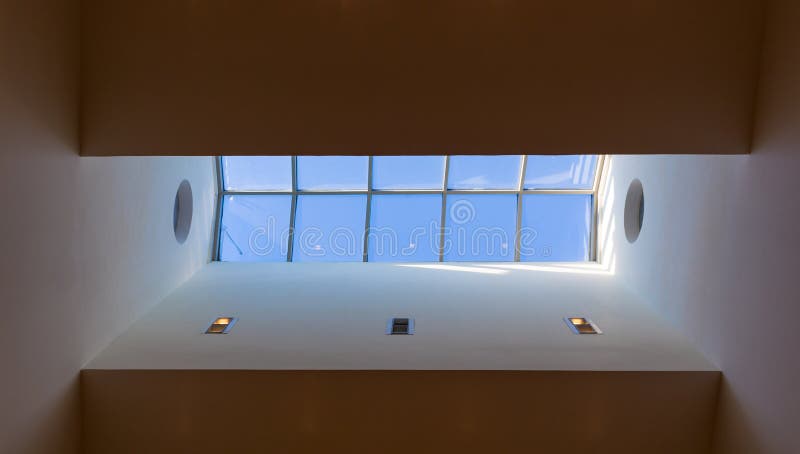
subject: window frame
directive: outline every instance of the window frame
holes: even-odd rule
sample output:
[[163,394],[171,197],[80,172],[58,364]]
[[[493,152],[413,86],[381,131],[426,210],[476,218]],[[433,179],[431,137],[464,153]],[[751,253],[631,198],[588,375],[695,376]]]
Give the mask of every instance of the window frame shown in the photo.
[[217,189],[213,238],[212,261],[220,261],[220,234],[223,200],[226,196],[237,195],[288,195],[292,196],[289,224],[289,229],[286,262],[292,262],[295,224],[298,195],[344,195],[349,194],[366,195],[366,214],[363,239],[363,262],[369,262],[368,237],[370,226],[372,195],[408,194],[433,194],[442,196],[442,204],[439,231],[439,245],[438,262],[445,262],[444,256],[446,225],[447,199],[448,194],[513,194],[517,196],[516,224],[513,262],[520,262],[520,250],[523,196],[539,194],[579,194],[592,196],[592,203],[589,262],[596,262],[598,255],[597,234],[599,218],[598,214],[599,206],[598,195],[607,156],[598,154],[593,183],[590,189],[524,189],[528,155],[521,155],[521,160],[518,185],[516,189],[448,189],[448,180],[451,155],[445,155],[443,186],[441,190],[431,189],[420,190],[404,189],[377,190],[373,188],[373,155],[368,156],[368,171],[367,188],[363,190],[299,190],[297,175],[297,155],[291,155],[292,191],[254,191],[226,190],[224,186],[222,156],[214,157]]

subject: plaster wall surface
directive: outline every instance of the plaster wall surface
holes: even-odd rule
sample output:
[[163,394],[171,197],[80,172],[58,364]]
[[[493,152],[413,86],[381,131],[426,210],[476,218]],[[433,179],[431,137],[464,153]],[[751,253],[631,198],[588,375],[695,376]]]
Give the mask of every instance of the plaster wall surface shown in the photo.
[[[0,416],[0,453],[78,453],[80,440],[79,369],[141,315],[208,261],[213,199],[213,168],[211,158],[80,158],[78,152],[78,2],[50,0],[0,2],[0,181],[4,203],[0,219],[0,312],[4,321],[0,334],[0,355],[3,359],[3,372],[0,376],[0,399],[5,409]],[[181,247],[174,239],[172,222],[175,191],[184,177],[194,186],[195,221],[187,241]]]
[[763,66],[753,150],[750,156],[714,157],[615,157],[611,162],[610,177],[615,200],[614,211],[620,226],[625,191],[632,178],[640,178],[645,192],[645,214],[642,232],[636,244],[628,244],[620,227],[613,236],[619,280],[644,302],[649,303],[684,333],[723,373],[716,427],[715,453],[788,453],[797,451],[797,422],[800,418],[800,395],[796,391],[800,376],[800,367],[795,359],[800,333],[795,327],[800,311],[800,288],[796,285],[800,263],[798,195],[800,191],[800,83],[800,2],[780,0],[769,2]]
[[[715,370],[692,346],[660,319],[652,308],[641,304],[617,283],[611,271],[595,265],[473,264],[299,263],[225,263],[208,265],[135,324],[86,367],[90,369],[298,369],[521,370],[629,370],[702,371]],[[595,321],[605,333],[594,336],[573,335],[562,318],[582,315]],[[410,336],[386,336],[386,321],[395,315],[415,317],[416,333]],[[203,335],[211,320],[223,316],[240,317],[229,335]]]

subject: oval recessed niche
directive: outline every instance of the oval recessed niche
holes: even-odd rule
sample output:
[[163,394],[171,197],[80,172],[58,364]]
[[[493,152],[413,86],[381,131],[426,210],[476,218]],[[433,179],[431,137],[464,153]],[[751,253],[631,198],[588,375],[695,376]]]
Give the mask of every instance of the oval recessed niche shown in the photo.
[[176,239],[179,244],[183,244],[188,237],[191,227],[193,212],[193,201],[191,185],[187,180],[183,180],[180,184],[176,193],[174,202],[173,221],[174,234]]
[[638,239],[643,225],[644,215],[644,197],[642,184],[640,180],[634,179],[629,186],[626,197],[624,211],[624,228],[626,237],[629,243],[633,243]]

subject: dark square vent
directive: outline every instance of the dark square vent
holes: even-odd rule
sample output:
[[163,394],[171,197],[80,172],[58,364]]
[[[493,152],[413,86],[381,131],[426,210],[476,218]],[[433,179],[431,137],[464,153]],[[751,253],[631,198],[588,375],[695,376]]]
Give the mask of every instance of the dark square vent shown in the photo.
[[414,333],[414,319],[406,317],[396,317],[390,319],[387,325],[387,334],[392,335],[410,335]]

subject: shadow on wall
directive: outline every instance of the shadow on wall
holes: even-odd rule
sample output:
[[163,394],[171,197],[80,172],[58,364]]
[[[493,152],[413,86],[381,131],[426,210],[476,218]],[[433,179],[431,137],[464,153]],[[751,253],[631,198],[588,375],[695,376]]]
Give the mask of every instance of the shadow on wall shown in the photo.
[[[754,422],[748,415],[729,380],[723,371],[721,375],[720,386],[717,399],[716,417],[714,428],[713,439],[718,441],[721,437],[725,437],[727,433],[736,433],[741,440],[748,440],[748,444],[752,446],[766,446],[766,440],[760,439],[757,433],[754,429]],[[715,452],[719,452],[721,443],[716,441]]]
[[[80,374],[76,374],[62,386],[57,386],[49,390],[44,404],[32,412],[19,412],[15,413],[18,419],[13,422],[15,437],[0,441],[2,453],[21,453],[70,452],[79,446],[81,427],[79,415],[81,414],[80,389]],[[41,392],[38,388],[34,392]]]

